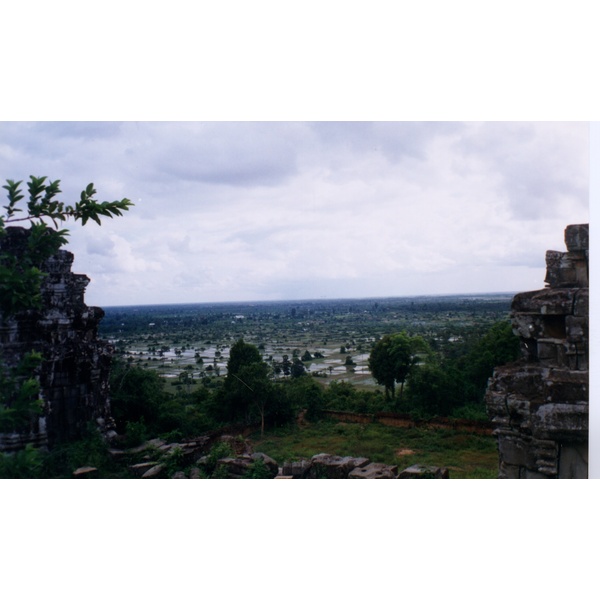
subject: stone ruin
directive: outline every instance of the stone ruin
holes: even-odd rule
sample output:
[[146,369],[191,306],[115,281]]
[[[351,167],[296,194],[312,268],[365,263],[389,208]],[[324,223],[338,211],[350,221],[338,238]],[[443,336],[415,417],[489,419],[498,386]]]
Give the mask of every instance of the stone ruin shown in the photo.
[[[109,372],[113,347],[97,338],[97,327],[104,314],[102,309],[84,304],[84,291],[90,280],[87,276],[72,273],[73,254],[64,250],[60,250],[42,265],[42,271],[47,274],[42,283],[42,307],[38,310],[27,310],[5,319],[0,313],[0,359],[4,368],[11,368],[18,364],[25,353],[33,350],[41,353],[44,359],[39,371],[39,378],[43,403],[43,413],[30,423],[29,430],[0,433],[0,451],[12,451],[21,449],[31,442],[36,446],[49,446],[66,441],[76,439],[84,433],[90,422],[95,422],[103,433],[109,434],[114,426],[110,413],[109,394]],[[0,241],[0,248],[18,257],[26,251],[29,230],[19,227],[9,227]]]
[[[224,443],[230,447],[231,455],[217,460],[216,465],[225,469],[224,477],[230,479],[246,478],[257,461],[262,461],[268,473],[265,478],[284,479],[449,479],[449,469],[415,464],[399,472],[398,466],[372,462],[366,457],[339,456],[323,453],[317,454],[308,460],[286,461],[280,466],[275,460],[263,453],[253,451],[251,442],[228,435],[223,435],[218,438],[203,436],[180,443],[169,443],[159,438],[151,440],[129,450],[109,450],[115,460],[132,461],[127,468],[133,477],[145,479],[165,478],[170,477],[164,461],[174,452],[179,452],[181,457],[181,469],[170,475],[174,479],[198,479],[209,462],[208,452],[216,442]],[[73,472],[73,477],[80,478],[96,477],[97,469],[85,466]]]
[[519,361],[496,369],[489,382],[485,400],[498,442],[499,460],[499,478],[588,478],[589,348],[588,344],[589,318],[589,224],[567,226],[565,233],[566,252],[550,251],[546,253],[546,289],[517,294],[512,300],[511,315],[513,332],[520,338],[522,357]]

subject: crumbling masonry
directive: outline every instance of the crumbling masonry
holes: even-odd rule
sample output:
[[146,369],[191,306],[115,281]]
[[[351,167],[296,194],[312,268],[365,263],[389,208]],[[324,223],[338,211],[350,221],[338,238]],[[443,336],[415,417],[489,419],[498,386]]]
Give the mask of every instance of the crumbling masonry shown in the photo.
[[[19,450],[30,442],[37,446],[52,445],[77,438],[84,433],[90,421],[106,433],[114,425],[110,415],[109,392],[108,385],[112,348],[108,343],[97,338],[97,326],[104,314],[103,309],[85,306],[84,291],[90,280],[86,275],[72,274],[73,253],[60,250],[42,265],[42,270],[47,274],[42,283],[42,308],[37,311],[25,311],[7,319],[0,318],[0,357],[5,368],[17,365],[25,353],[34,350],[41,353],[44,359],[39,375],[44,406],[43,414],[31,423],[28,431],[0,433],[0,451]],[[1,239],[2,249],[18,257],[26,250],[29,231],[19,227],[10,227]]]
[[588,478],[588,449],[589,365],[588,339],[589,321],[589,225],[569,225],[564,232],[567,252],[547,251],[546,256],[546,289],[517,294],[513,299],[511,316],[513,331],[521,340],[522,358],[515,363],[496,369],[489,383],[486,395],[487,410],[494,426],[498,442],[500,478]]

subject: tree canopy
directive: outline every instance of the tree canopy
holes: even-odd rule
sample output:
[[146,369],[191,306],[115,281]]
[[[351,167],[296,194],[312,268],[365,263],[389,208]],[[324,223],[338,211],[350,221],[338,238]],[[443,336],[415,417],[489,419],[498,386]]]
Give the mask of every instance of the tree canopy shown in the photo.
[[423,352],[427,350],[426,342],[419,336],[410,337],[404,332],[394,334],[385,336],[376,343],[371,352],[369,360],[369,367],[374,378],[378,384],[385,386],[387,398],[395,402],[395,389],[396,383],[400,383],[400,402],[402,398],[402,394],[405,381],[419,360],[416,352]]

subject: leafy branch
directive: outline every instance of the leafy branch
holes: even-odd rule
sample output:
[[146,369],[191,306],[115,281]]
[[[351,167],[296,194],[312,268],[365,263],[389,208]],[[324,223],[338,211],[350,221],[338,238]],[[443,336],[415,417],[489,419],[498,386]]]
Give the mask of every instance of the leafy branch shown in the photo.
[[[95,200],[96,190],[92,182],[81,192],[79,200],[72,206],[60,201],[56,197],[61,193],[60,180],[50,181],[46,176],[40,177],[30,176],[27,186],[28,196],[25,211],[21,206],[26,194],[22,191],[22,181],[6,180],[6,184],[2,186],[7,192],[8,203],[4,205],[4,215],[0,214],[0,236],[4,235],[6,225],[22,222],[31,222],[26,248],[22,255],[16,256],[6,251],[0,251],[0,313],[5,316],[9,316],[19,311],[38,307],[41,299],[41,285],[44,275],[42,268],[44,261],[54,255],[67,242],[68,230],[58,228],[59,223],[72,219],[85,225],[90,219],[100,225],[102,217],[120,216],[134,204],[127,198],[111,202]],[[48,224],[49,219],[52,223],[53,227]]]
[[[46,182],[48,177],[39,177],[31,176],[27,186],[29,194],[27,205],[28,212],[24,217],[16,214],[24,211],[16,206],[25,197],[21,190],[22,181],[7,180],[5,185],[1,186],[8,191],[8,203],[3,207],[6,212],[4,217],[0,216],[0,227],[12,223],[26,221],[41,223],[45,223],[44,218],[49,218],[57,228],[59,222],[63,222],[70,218],[76,221],[81,220],[83,226],[91,219],[101,226],[101,217],[109,217],[120,216],[134,204],[127,197],[121,200],[109,202],[105,201],[100,202],[93,197],[97,192],[92,182],[80,193],[80,200],[73,205],[66,205],[54,198],[60,193],[60,180]],[[67,235],[63,229],[62,234]]]

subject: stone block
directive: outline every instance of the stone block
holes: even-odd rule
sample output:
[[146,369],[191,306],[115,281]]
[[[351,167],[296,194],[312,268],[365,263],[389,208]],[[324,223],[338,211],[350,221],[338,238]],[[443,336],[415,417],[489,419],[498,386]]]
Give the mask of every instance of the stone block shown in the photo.
[[508,426],[509,422],[509,417],[506,408],[506,394],[494,392],[488,389],[486,393],[485,399],[487,414],[495,427],[504,426]]
[[500,460],[506,464],[518,466],[526,466],[533,469],[536,469],[536,458],[530,443],[522,437],[518,436],[504,436],[498,439],[498,447]]
[[537,462],[542,461],[548,461],[557,462],[559,453],[559,446],[557,442],[551,440],[533,439],[531,445]]
[[287,462],[283,464],[282,471],[282,475],[286,476],[290,476],[296,478],[305,478],[308,474],[311,467],[311,462],[303,460],[301,461],[291,462]]
[[310,478],[320,477],[322,476],[327,478],[334,479],[347,478],[350,472],[355,468],[364,466],[370,462],[368,458],[361,457],[359,458],[346,456],[344,457],[322,453],[312,457],[311,462],[311,468],[309,474]]
[[129,466],[129,469],[132,474],[136,476],[141,476],[151,468],[159,464],[155,461],[149,461],[147,462],[139,463]]
[[536,298],[540,304],[540,311],[542,315],[564,315],[571,314],[573,309],[574,301],[576,290],[568,288],[561,289],[552,289],[546,290]]
[[77,469],[72,474],[74,478],[90,478],[98,476],[98,468],[89,466],[85,466]]
[[513,333],[519,337],[526,339],[536,339],[544,336],[543,324],[540,316],[536,314],[524,313],[515,313],[512,317],[512,323]]
[[449,473],[447,468],[442,468],[434,466],[427,466],[415,464],[402,471],[398,476],[398,479],[404,479],[408,478],[413,479],[449,479]]
[[586,341],[588,338],[589,325],[587,317],[581,316],[574,316],[570,315],[565,318],[566,334],[566,341],[580,343]]
[[536,465],[537,471],[542,474],[554,477],[558,474],[558,461],[554,460],[537,460]]
[[566,226],[564,237],[566,246],[569,252],[585,251],[589,249],[589,224],[575,224]]
[[530,292],[526,292],[518,294],[513,298],[512,309],[515,313],[531,313],[543,315],[564,315],[572,313],[575,297],[578,290],[575,288],[547,288],[547,289]]
[[579,256],[573,259],[574,266],[575,266],[577,286],[584,288],[589,288],[589,261],[587,255],[584,256]]
[[571,256],[567,253],[548,250],[546,253],[546,273],[544,281],[552,288],[569,287],[573,287],[577,286],[577,272],[576,265]]
[[499,468],[499,473],[498,478],[503,479],[519,479],[521,470],[520,466],[516,465],[509,465],[500,461]]
[[589,375],[589,371],[562,370],[556,369],[551,372],[544,383],[544,388],[545,404],[551,403],[562,404],[588,404]]
[[532,428],[534,436],[543,439],[552,439],[564,442],[583,442],[588,440],[588,426],[589,416],[587,404],[564,404],[550,403],[540,406],[532,418]]
[[521,364],[514,364],[512,365],[496,368],[491,383],[491,388],[493,391],[509,393],[526,397],[533,400],[544,397],[543,381],[545,376],[547,376],[549,369],[537,365]]
[[548,365],[556,364],[558,360],[558,350],[560,346],[562,346],[563,341],[559,339],[548,338],[546,339],[539,339],[537,342],[537,354],[538,360],[544,364],[550,364]]
[[398,467],[395,465],[388,465],[381,463],[370,463],[361,467],[357,467],[350,472],[348,476],[349,479],[396,479],[398,476]]
[[589,372],[589,357],[586,343],[585,347],[574,345],[570,345],[570,348],[575,348],[566,352],[566,364],[567,368],[573,371]]
[[576,316],[585,317],[589,317],[589,288],[584,288],[577,291],[575,299],[573,314]]
[[164,475],[164,465],[160,464],[156,464],[156,465],[152,467],[142,474],[142,479],[154,479],[159,478]]
[[514,313],[532,313],[539,314],[539,309],[540,305],[536,298],[543,290],[536,290],[532,291],[522,292],[514,295],[511,305],[511,311]]
[[561,445],[560,452],[558,476],[562,479],[588,479],[588,446],[585,442],[580,444],[567,444]]
[[553,479],[554,477],[540,472],[536,470],[524,469],[520,469],[520,479]]
[[508,418],[508,423],[511,428],[518,428],[525,432],[529,432],[531,428],[531,415],[538,403],[536,402],[532,403],[528,397],[518,394],[509,394],[506,396],[505,411]]

